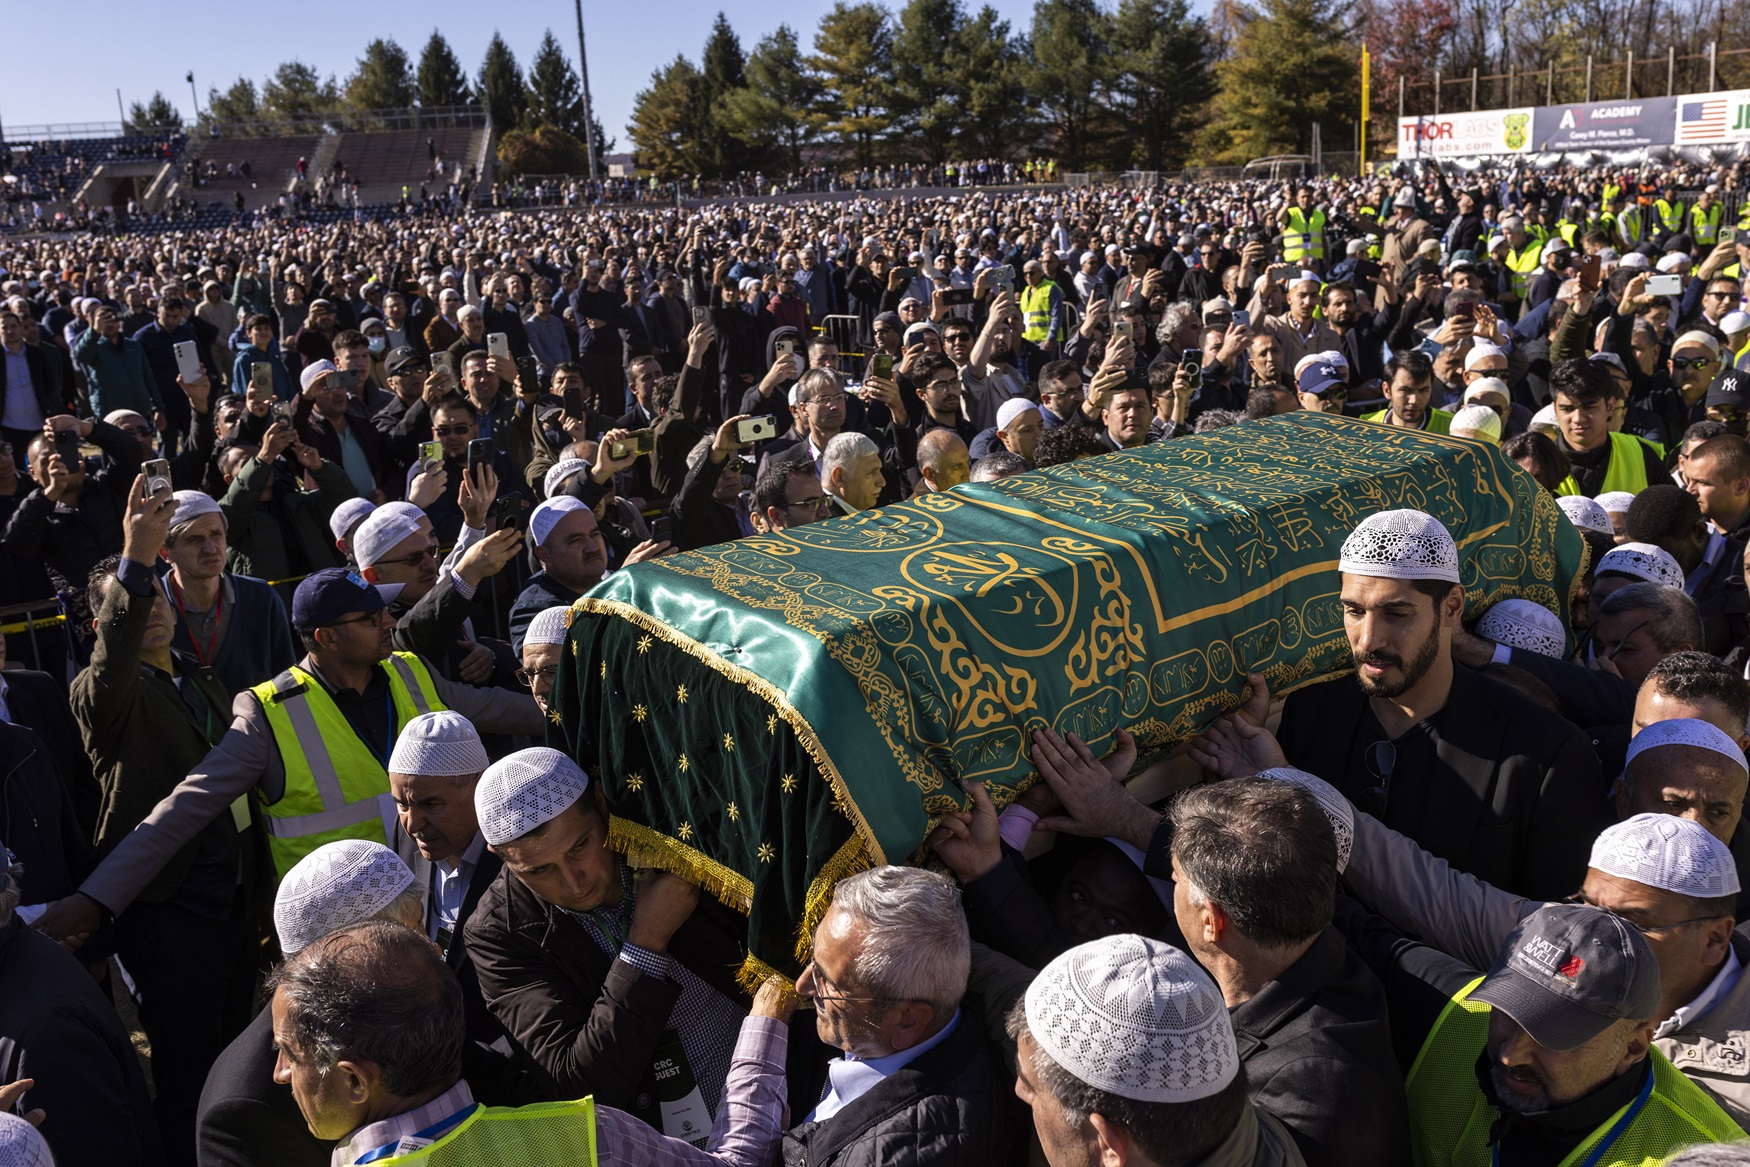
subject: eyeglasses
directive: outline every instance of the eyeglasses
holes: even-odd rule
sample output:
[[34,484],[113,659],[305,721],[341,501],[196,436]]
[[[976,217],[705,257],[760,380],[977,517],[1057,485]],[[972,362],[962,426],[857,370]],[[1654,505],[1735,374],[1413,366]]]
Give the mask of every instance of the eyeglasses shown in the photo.
[[971,342],[971,334],[962,332],[958,333],[949,334],[944,337],[944,343],[948,344],[967,343]]
[[1708,291],[1704,292],[1704,298],[1730,298],[1734,293],[1729,290],[1723,290],[1721,291]]
[[925,383],[925,388],[941,390],[956,390],[961,386],[958,376],[946,376],[932,379]]
[[[829,1001],[848,1002],[852,1001],[875,1002],[900,1000],[895,998],[872,996],[857,996],[827,993],[817,991],[811,995],[814,1001]],[[805,967],[805,972],[811,976],[817,987],[830,987],[831,983],[815,961],[811,959]]]
[[1669,359],[1674,370],[1685,369],[1699,369],[1714,363],[1715,358],[1707,357],[1681,358],[1673,357]]
[[472,432],[475,427],[471,424],[466,425],[458,425],[434,427],[434,435],[438,437],[466,436]]
[[374,561],[376,566],[403,564],[410,565],[418,564],[428,559],[435,561],[437,557],[437,546],[433,543],[420,551],[404,556],[391,559],[382,559]]
[[537,679],[545,679],[550,681],[558,673],[558,665],[541,666],[532,671],[522,668],[516,669],[514,676],[518,684],[531,687]]
[[1611,914],[1628,926],[1643,935],[1669,931],[1694,923],[1714,920],[1722,918],[1722,913],[1692,917],[1664,925],[1647,925],[1639,923],[1617,911],[1591,901],[1582,893],[1577,893],[1565,899],[1563,903],[1571,905],[1592,907]]
[[826,508],[830,503],[830,499],[824,495],[799,500],[785,503],[785,508],[797,508],[816,511]]
[[847,399],[844,394],[835,394],[812,397],[806,404],[812,405],[843,404]]
[[390,616],[386,608],[363,614],[347,619],[332,621],[327,627],[334,628],[357,624],[380,624]]

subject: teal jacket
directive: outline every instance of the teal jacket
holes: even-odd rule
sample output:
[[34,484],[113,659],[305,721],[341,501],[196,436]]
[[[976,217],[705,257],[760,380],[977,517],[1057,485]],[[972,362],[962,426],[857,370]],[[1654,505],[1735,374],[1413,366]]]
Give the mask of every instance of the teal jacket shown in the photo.
[[156,381],[147,362],[144,350],[138,341],[124,336],[114,343],[93,329],[86,329],[73,345],[72,355],[86,375],[92,412],[99,419],[118,409],[130,409],[149,419],[163,407]]

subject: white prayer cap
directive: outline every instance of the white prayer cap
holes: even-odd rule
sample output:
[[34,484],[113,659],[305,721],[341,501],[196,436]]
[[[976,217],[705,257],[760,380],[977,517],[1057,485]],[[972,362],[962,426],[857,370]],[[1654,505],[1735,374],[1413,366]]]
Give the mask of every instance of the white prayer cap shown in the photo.
[[362,498],[352,498],[338,505],[331,514],[329,522],[331,533],[337,543],[346,538],[349,531],[378,508],[370,500]]
[[536,546],[543,545],[554,527],[569,513],[590,510],[588,506],[577,498],[567,495],[562,495],[547,499],[534,509],[529,520],[529,529]]
[[1558,497],[1557,504],[1574,526],[1583,531],[1590,531],[1608,536],[1615,535],[1608,511],[1596,500],[1577,495]]
[[1649,269],[1650,261],[1646,254],[1636,251],[1631,251],[1622,256],[1619,266],[1629,270],[1643,271]]
[[1498,377],[1489,376],[1479,378],[1466,388],[1462,402],[1467,405],[1476,404],[1478,398],[1488,394],[1495,394],[1510,400],[1510,391],[1505,381]]
[[110,411],[102,419],[106,425],[119,426],[123,420],[131,418],[150,425],[145,416],[134,410],[125,408]]
[[1528,432],[1540,432],[1552,438],[1559,433],[1559,427],[1555,417],[1554,404],[1546,404],[1535,413],[1528,424]]
[[1499,444],[1501,433],[1501,423],[1499,415],[1492,408],[1482,405],[1471,405],[1460,409],[1452,418],[1449,424],[1450,431],[1455,434],[1462,430],[1467,432],[1463,436],[1474,434],[1493,444]]
[[1322,283],[1321,279],[1317,273],[1306,269],[1301,269],[1298,274],[1287,281],[1287,286],[1292,287],[1303,283],[1310,282],[1316,285]]
[[1726,314],[1720,321],[1720,330],[1730,335],[1750,330],[1750,313],[1738,310]]
[[1230,1019],[1220,990],[1194,959],[1171,945],[1135,934],[1119,934],[1073,947],[1049,963],[1026,989],[1023,1008],[1031,1038],[1045,1054],[1076,1079],[1096,1089],[1142,1102],[1180,1103],[1209,1098],[1227,1087],[1239,1073],[1240,1063]]
[[403,541],[421,532],[418,521],[404,511],[384,506],[376,509],[361,523],[351,539],[351,545],[355,560],[361,569],[372,565]]
[[1347,372],[1350,366],[1346,356],[1338,350],[1325,350],[1315,355],[1321,359],[1322,363],[1329,363],[1337,366]]
[[26,1120],[11,1113],[0,1112],[0,1167],[54,1167],[54,1161],[47,1144],[40,1132]]
[[1610,491],[1598,494],[1594,500],[1604,509],[1607,514],[1617,514],[1626,513],[1635,496],[1633,492],[1625,491]]
[[998,409],[995,428],[999,431],[1006,431],[1011,423],[1024,414],[1030,412],[1038,413],[1038,406],[1033,402],[1024,398],[1010,398]]
[[1474,370],[1482,360],[1497,357],[1505,358],[1507,354],[1500,346],[1488,341],[1475,341],[1466,356],[1464,362],[1464,370],[1469,371]]
[[1668,274],[1682,271],[1690,265],[1691,259],[1689,255],[1680,251],[1673,251],[1662,256],[1657,262],[1656,267],[1659,272]]
[[1678,563],[1668,552],[1654,544],[1638,542],[1628,542],[1616,546],[1599,559],[1594,574],[1618,573],[1643,581],[1681,589],[1684,584],[1684,574]]
[[568,606],[559,605],[539,611],[525,630],[523,642],[525,648],[530,645],[553,645],[565,643],[572,613]]
[[1687,345],[1696,345],[1705,349],[1713,356],[1717,358],[1721,352],[1721,346],[1719,340],[1710,334],[1699,330],[1690,330],[1678,336],[1673,343],[1672,352]]
[[380,843],[361,839],[344,839],[318,847],[288,870],[278,889],[273,909],[274,921],[282,951],[289,957],[324,935],[346,926],[373,918],[415,882],[413,874],[395,852]]
[[1339,572],[1371,577],[1407,580],[1442,580],[1454,583],[1460,582],[1456,547],[1449,532],[1439,521],[1422,512],[1409,509],[1380,511],[1364,519],[1342,543],[1339,562]]
[[1337,851],[1337,873],[1345,872],[1352,851],[1355,834],[1353,804],[1332,785],[1311,773],[1290,767],[1279,767],[1262,771],[1256,776],[1293,784],[1314,799],[1329,820],[1335,836]]
[[490,763],[476,730],[467,718],[456,712],[445,710],[418,715],[407,722],[397,738],[386,770],[391,773],[420,776],[470,776],[482,773]]
[[173,497],[176,503],[169,530],[173,534],[176,529],[205,515],[219,514],[223,523],[223,512],[216,500],[204,492],[197,490],[182,490],[174,492]]
[[317,378],[327,373],[335,373],[337,369],[333,362],[325,359],[320,359],[312,362],[304,367],[300,375],[300,384],[302,389],[308,390]]
[[534,747],[515,752],[488,767],[475,789],[475,803],[480,829],[487,843],[494,846],[519,839],[561,814],[587,792],[589,780],[584,771],[564,753],[548,747]]
[[543,495],[550,498],[555,496],[566,481],[577,474],[591,469],[590,462],[579,458],[564,458],[554,464],[545,474],[543,480]]
[[1479,620],[1476,630],[1479,635],[1489,640],[1515,648],[1521,648],[1544,656],[1562,659],[1566,645],[1566,635],[1561,621],[1546,608],[1529,600],[1514,598],[1497,602]]
[[1662,890],[1702,899],[1714,899],[1736,894],[1742,889],[1729,848],[1694,820],[1663,813],[1642,813],[1604,829],[1593,844],[1588,866],[1606,874]]
[[1682,718],[1654,722],[1635,732],[1627,750],[1624,765],[1625,770],[1639,755],[1664,746],[1687,746],[1712,751],[1732,761],[1750,774],[1750,764],[1734,739],[1709,722],[1693,718]]

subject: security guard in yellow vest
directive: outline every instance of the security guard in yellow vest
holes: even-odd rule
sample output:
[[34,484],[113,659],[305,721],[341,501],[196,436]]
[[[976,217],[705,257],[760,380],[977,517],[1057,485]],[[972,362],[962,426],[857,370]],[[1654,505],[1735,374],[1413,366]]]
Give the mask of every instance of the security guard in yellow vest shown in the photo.
[[[1489,974],[1480,978],[1457,961],[1414,947],[1393,952],[1405,971],[1446,999],[1406,1076],[1414,1162],[1421,1167],[1476,1167],[1531,1157],[1566,1167],[1637,1167],[1660,1163],[1685,1146],[1739,1139],[1743,1133],[1713,1099],[1682,1075],[1651,1044],[1660,1003],[1660,968],[1644,936],[1616,914],[1585,904],[1548,904],[1524,918],[1509,937]],[[1403,1013],[1417,1013],[1415,1033],[1426,1025],[1426,1005],[1418,1001],[1404,1006]]]
[[[1023,270],[1026,283],[1019,293],[1018,302],[1023,318],[1023,340],[1044,352],[1055,355],[1056,347],[1065,338],[1061,307],[1062,293],[1055,282],[1048,279],[1043,264],[1034,258],[1025,264]],[[1057,325],[1052,327],[1055,314]]]
[[1325,235],[1327,216],[1324,210],[1314,206],[1311,188],[1302,187],[1297,190],[1295,203],[1284,208],[1278,215],[1278,223],[1283,229],[1283,256],[1285,262],[1320,269],[1326,254]]
[[1653,209],[1656,219],[1655,226],[1660,238],[1680,233],[1685,229],[1688,212],[1688,206],[1677,197],[1676,187],[1667,186],[1659,198],[1654,200]]
[[1709,247],[1716,245],[1724,208],[1717,200],[1716,188],[1710,185],[1699,197],[1690,210],[1690,234],[1698,246]]
[[1502,220],[1502,227],[1507,239],[1508,250],[1503,261],[1510,276],[1511,295],[1514,300],[1523,302],[1528,294],[1530,281],[1540,267],[1542,245],[1530,231],[1520,215],[1510,215]]
[[[663,1136],[625,1111],[596,1105],[592,1098],[519,1107],[481,1107],[462,1073],[463,995],[453,973],[421,933],[391,920],[373,919],[343,927],[313,941],[287,960],[278,974],[271,1004],[273,1034],[278,1051],[274,1081],[288,1088],[312,1134],[335,1143],[333,1164],[441,1167],[564,1163],[592,1167],[601,1160],[652,1165],[697,1163],[711,1123],[706,1113],[697,1144]],[[759,991],[739,1033],[723,1102],[725,1142],[735,1142],[746,1156],[725,1162],[771,1163],[777,1160],[786,1101],[787,1024],[796,1000],[786,981],[773,976]]]
[[266,828],[277,874],[322,843],[347,837],[392,842],[396,814],[384,768],[401,725],[420,712],[447,707],[467,717],[481,734],[543,736],[546,724],[531,694],[456,684],[431,671],[420,657],[391,652],[394,627],[378,589],[345,569],[324,569],[300,582],[293,597],[292,620],[308,655],[285,674],[236,696],[231,727],[195,770],[103,860],[75,894],[52,905],[41,925],[54,939],[95,930],[104,911],[119,915],[203,827],[250,795]]

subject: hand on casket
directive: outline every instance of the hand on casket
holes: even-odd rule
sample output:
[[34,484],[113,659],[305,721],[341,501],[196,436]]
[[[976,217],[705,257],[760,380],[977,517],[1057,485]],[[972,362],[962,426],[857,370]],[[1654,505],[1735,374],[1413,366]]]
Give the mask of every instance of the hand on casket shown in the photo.
[[1121,728],[1114,733],[1119,746],[1104,763],[1073,733],[1066,738],[1048,728],[1033,731],[1031,759],[1064,806],[1064,814],[1041,818],[1035,828],[1089,837],[1122,839],[1146,851],[1161,816],[1129,794],[1122,782],[1137,757],[1135,739]]
[[966,782],[966,788],[971,800],[970,810],[945,814],[927,841],[963,885],[989,872],[1001,862],[1001,845],[997,811],[982,783]]
[[653,872],[639,885],[631,924],[627,936],[627,942],[650,952],[665,953],[671,939],[696,908],[700,894],[698,886],[676,874],[665,872]]
[[1254,725],[1238,715],[1230,715],[1211,724],[1205,733],[1191,742],[1190,753],[1194,760],[1223,779],[1252,776],[1264,770],[1289,765],[1274,733],[1260,725]]

